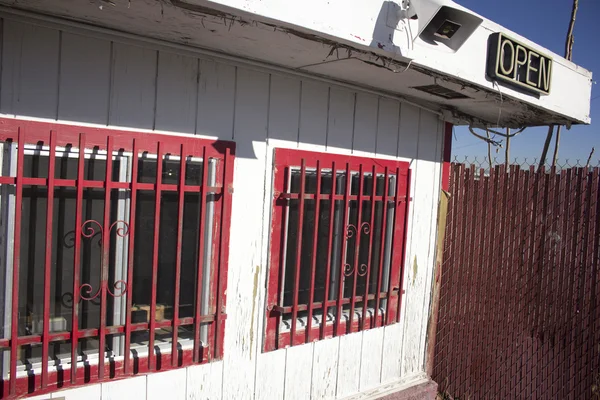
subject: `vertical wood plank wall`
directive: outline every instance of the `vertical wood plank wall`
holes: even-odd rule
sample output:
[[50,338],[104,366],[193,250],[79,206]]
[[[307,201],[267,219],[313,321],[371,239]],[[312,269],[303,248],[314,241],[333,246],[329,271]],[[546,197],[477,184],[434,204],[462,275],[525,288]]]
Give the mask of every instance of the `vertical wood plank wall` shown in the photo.
[[[236,141],[237,146],[231,231],[227,315],[224,360],[211,364],[152,375],[152,379],[140,377],[59,392],[67,398],[112,399],[130,393],[137,398],[185,397],[189,399],[304,399],[341,398],[391,382],[423,374],[426,330],[434,256],[434,247],[441,161],[442,124],[435,114],[395,100],[311,80],[219,62],[190,52],[153,48],[147,44],[95,38],[85,32],[62,31],[6,17],[2,18],[1,45],[0,115],[25,118],[41,118],[81,124],[95,124],[199,135]],[[276,146],[405,160],[411,162],[413,200],[410,211],[403,308],[399,324],[263,354],[261,350],[263,338],[270,207],[273,150]],[[171,389],[163,393],[164,383]]]

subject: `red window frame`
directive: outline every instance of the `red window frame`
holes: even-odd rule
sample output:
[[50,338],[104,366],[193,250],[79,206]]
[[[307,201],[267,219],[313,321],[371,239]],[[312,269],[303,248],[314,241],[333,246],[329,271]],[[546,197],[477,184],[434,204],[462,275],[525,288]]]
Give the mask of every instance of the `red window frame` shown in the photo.
[[[149,322],[135,323],[131,320],[132,296],[127,296],[125,324],[108,327],[106,321],[107,296],[115,296],[119,282],[108,282],[108,250],[103,250],[100,288],[84,288],[78,280],[78,268],[74,269],[73,304],[91,294],[100,302],[101,315],[99,329],[78,329],[78,307],[72,307],[72,331],[51,332],[49,327],[50,309],[50,279],[45,279],[42,334],[18,336],[18,307],[13,307],[10,338],[0,339],[0,350],[10,350],[9,372],[7,381],[2,380],[1,398],[11,398],[34,394],[41,394],[64,388],[152,372],[169,370],[220,359],[223,355],[223,347],[231,210],[231,203],[235,146],[233,142],[208,140],[194,137],[135,132],[4,118],[0,118],[0,140],[17,144],[17,165],[22,167],[24,159],[24,144],[43,145],[53,149],[71,146],[78,149],[77,179],[54,179],[54,167],[55,151],[49,151],[48,178],[23,177],[23,168],[17,168],[15,176],[0,176],[0,184],[13,186],[15,190],[15,220],[12,281],[19,282],[20,226],[23,185],[46,186],[48,190],[46,218],[52,218],[52,189],[60,187],[76,188],[77,196],[76,220],[82,221],[81,208],[83,188],[103,188],[110,195],[110,189],[125,189],[131,192],[129,230],[129,255],[127,261],[127,282],[120,283],[126,292],[132,293],[133,244],[135,240],[135,193],[139,190],[152,190],[156,195],[153,254],[157,255],[161,192],[178,193],[179,216],[183,215],[183,198],[185,193],[200,193],[200,226],[204,225],[207,196],[211,193],[215,204],[212,249],[210,264],[210,304],[208,313],[201,313],[202,290],[200,284],[196,284],[194,317],[178,318],[178,308],[181,256],[182,220],[177,225],[177,258],[175,262],[175,278],[173,315],[170,320],[155,321],[157,276],[156,255],[153,267],[152,291]],[[166,184],[157,179],[155,183],[141,183],[137,181],[137,154],[154,153],[159,160],[166,154],[178,156],[180,161],[195,156],[203,160],[216,159],[216,182],[214,186],[207,185],[207,168],[202,168],[202,178],[200,186],[187,185],[181,172],[178,184]],[[99,149],[111,154],[115,151],[123,151],[132,153],[132,174],[129,182],[115,182],[110,173],[112,157],[107,157],[105,181],[84,180],[84,149]],[[79,339],[97,337],[102,349],[108,335],[123,334],[125,338],[125,349],[122,359],[99,357],[97,364],[77,365],[77,344]],[[17,376],[18,351],[20,346],[42,343],[42,368],[27,376]],[[61,372],[48,369],[48,348],[50,343],[71,339],[71,364],[65,363]],[[172,352],[154,352],[154,328],[172,327]],[[130,355],[131,334],[138,331],[149,331],[148,357]],[[193,349],[178,349],[178,326],[194,325]],[[109,220],[105,198],[104,221],[95,221],[104,241],[108,243],[110,230],[116,222]],[[201,262],[203,255],[204,229],[200,229],[198,247],[197,281],[202,282]],[[47,245],[45,260],[40,263],[46,278],[50,276],[52,247]],[[82,224],[75,224],[75,255],[81,250]],[[209,323],[207,346],[200,341],[200,325]],[[12,305],[19,301],[18,285],[13,285]],[[47,242],[51,243],[52,225],[46,224]],[[180,171],[185,173],[185,163],[178,162]],[[161,163],[157,163],[157,176],[161,176]]]
[[[277,148],[274,155],[274,171],[269,269],[268,274],[266,332],[263,351],[268,351],[391,324],[399,322],[403,289],[404,263],[406,248],[407,219],[410,200],[411,171],[407,162],[375,158],[370,158]],[[341,254],[345,254],[346,242],[350,236],[348,227],[357,228],[349,223],[347,218],[350,201],[355,201],[362,205],[364,201],[371,201],[371,226],[373,226],[374,204],[377,200],[395,204],[392,232],[388,291],[381,287],[381,276],[383,269],[383,256],[379,258],[377,291],[379,296],[369,292],[368,285],[365,293],[356,293],[356,274],[352,296],[343,298],[341,286],[335,299],[326,301],[327,307],[336,309],[334,320],[314,327],[312,320],[315,310],[323,309],[324,300],[328,299],[331,271],[337,267],[342,280],[347,275],[344,271],[346,261],[345,256],[340,258],[340,265],[331,265],[331,258],[333,230],[329,228],[327,266],[323,300],[319,301],[314,300],[316,255],[312,257],[312,265],[309,300],[306,304],[298,304],[300,257],[297,251],[294,266],[293,305],[283,307],[284,267],[286,208],[290,199],[298,199],[299,219],[296,249],[301,248],[304,205],[304,200],[315,200],[315,215],[319,215],[321,200],[329,200],[329,226],[333,226],[334,200],[343,202],[344,218],[342,231],[346,236],[343,240]],[[369,173],[373,176],[383,175],[387,196],[363,193],[364,176]],[[362,315],[367,315],[367,302],[363,302],[364,297],[377,302],[372,314],[366,318],[354,318],[355,303],[362,302]],[[321,175],[323,170],[336,171],[336,179],[331,179],[332,190],[324,195],[321,186]],[[300,172],[300,187],[297,193],[287,193],[292,168]],[[311,194],[306,192],[305,178],[307,170],[316,171],[316,190]],[[369,258],[373,251],[379,251],[383,254],[386,222],[385,206],[383,210],[380,249],[371,249],[373,239],[369,248]],[[359,173],[359,189],[356,195],[351,195],[348,177]],[[347,189],[341,194],[336,192],[336,180],[341,171]],[[291,314],[290,328],[287,332],[280,328],[283,314]],[[297,327],[297,314],[302,311],[308,311],[305,327]],[[316,254],[318,224],[313,224],[312,255]],[[341,311],[344,304],[351,304],[348,321],[341,321]],[[389,176],[396,176],[395,193],[388,191]],[[386,301],[385,311],[379,313],[380,301]],[[357,221],[361,221],[360,211],[362,207],[358,207]],[[354,242],[355,250],[361,243]],[[357,264],[353,273],[357,273]],[[366,266],[368,272],[372,266]],[[362,222],[358,230],[362,229]]]

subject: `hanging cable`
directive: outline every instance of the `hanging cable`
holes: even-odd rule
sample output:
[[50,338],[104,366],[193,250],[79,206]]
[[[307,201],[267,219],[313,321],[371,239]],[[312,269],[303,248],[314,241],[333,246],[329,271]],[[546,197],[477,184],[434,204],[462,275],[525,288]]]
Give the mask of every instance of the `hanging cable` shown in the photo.
[[[495,146],[502,147],[502,145],[501,141],[497,141],[491,138],[482,136],[476,133],[471,126],[469,126],[469,130],[471,133],[471,134],[487,143],[491,144]],[[486,130],[486,132],[488,132],[489,133],[490,132]]]
[[523,132],[526,128],[527,127],[523,127],[519,129],[519,130],[512,134],[508,134],[502,133],[498,131],[492,129],[486,128],[485,127],[486,131],[489,131],[495,135],[497,135],[506,138],[511,138],[516,136]]

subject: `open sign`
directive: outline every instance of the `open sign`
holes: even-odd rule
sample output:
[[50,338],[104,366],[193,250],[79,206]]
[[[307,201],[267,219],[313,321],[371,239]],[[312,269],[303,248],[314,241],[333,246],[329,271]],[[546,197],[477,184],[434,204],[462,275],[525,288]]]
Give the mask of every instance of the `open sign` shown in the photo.
[[506,36],[501,33],[495,33],[490,36],[489,43],[487,70],[488,75],[493,79],[517,86],[523,89],[546,95],[550,93],[552,69],[553,63],[552,58],[535,51],[521,43]]

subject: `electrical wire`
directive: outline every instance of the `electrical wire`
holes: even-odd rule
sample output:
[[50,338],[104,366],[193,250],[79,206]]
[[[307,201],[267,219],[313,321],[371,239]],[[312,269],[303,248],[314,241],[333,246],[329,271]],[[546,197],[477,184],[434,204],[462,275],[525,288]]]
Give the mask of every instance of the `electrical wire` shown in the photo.
[[[468,128],[471,134],[476,137],[482,140],[495,146],[501,147],[502,145],[501,141],[497,141],[492,139],[493,138],[484,137],[476,133],[470,125]],[[490,132],[487,130],[486,128],[486,132]]]
[[401,74],[407,71],[410,67],[413,61],[412,59],[411,59],[404,70],[400,71],[401,70],[392,70],[392,69],[388,67],[393,73],[399,73]]
[[[495,146],[502,147],[502,142],[495,140],[496,135],[505,138],[512,138],[518,135],[524,131],[527,127],[523,127],[514,133],[510,134],[506,134],[490,128],[486,127],[481,129],[485,129],[487,137],[482,136],[478,134],[474,131],[472,126],[468,126],[469,130],[471,134],[480,139]],[[500,126],[501,117],[502,113],[503,100],[503,96],[502,92],[498,83],[494,79],[493,83],[494,87],[496,87],[500,96],[500,106],[498,112],[498,117],[496,126]],[[491,138],[489,138],[489,133],[495,135]]]
[[501,118],[503,103],[503,96],[499,85],[495,79],[493,82],[493,86],[497,87],[498,91],[498,92],[500,95],[500,105],[499,109],[498,114],[497,126],[500,126],[500,122]]
[[523,127],[519,129],[519,130],[512,134],[505,134],[495,130],[487,128],[484,128],[488,131],[496,135],[506,138],[511,138],[516,136],[525,131],[526,127]]

